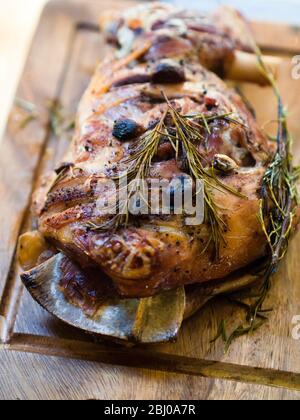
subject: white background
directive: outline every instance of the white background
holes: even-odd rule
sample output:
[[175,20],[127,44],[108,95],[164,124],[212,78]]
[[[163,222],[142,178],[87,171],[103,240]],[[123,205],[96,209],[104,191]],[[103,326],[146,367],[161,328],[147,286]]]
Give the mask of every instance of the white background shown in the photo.
[[[0,0],[0,139],[8,112],[16,87],[30,43],[41,9],[47,0]],[[194,8],[209,9],[223,3],[229,3],[243,10],[247,16],[254,19],[265,20],[284,21],[295,24],[300,24],[300,0],[174,0],[185,7],[188,6]],[[99,14],[101,10],[101,0],[93,0],[99,3]]]
[[187,3],[190,8],[210,10],[221,4],[229,4],[241,10],[250,18],[258,20],[267,20],[292,23],[296,25],[300,25],[300,0],[173,0],[175,1],[170,0],[170,1],[186,7]]

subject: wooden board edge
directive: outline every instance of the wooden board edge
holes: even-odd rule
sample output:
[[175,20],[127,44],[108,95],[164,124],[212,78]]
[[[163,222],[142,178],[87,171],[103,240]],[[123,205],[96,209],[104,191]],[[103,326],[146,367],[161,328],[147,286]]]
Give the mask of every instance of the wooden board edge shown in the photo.
[[194,358],[170,354],[159,352],[147,351],[138,348],[130,349],[118,347],[105,347],[107,346],[88,342],[84,342],[22,334],[15,334],[12,338],[9,343],[0,345],[0,349],[18,352],[37,354],[47,356],[95,362],[110,365],[152,370],[171,373],[196,376],[207,378],[232,381],[285,389],[292,391],[300,391],[300,374],[270,369],[251,367],[222,362]]

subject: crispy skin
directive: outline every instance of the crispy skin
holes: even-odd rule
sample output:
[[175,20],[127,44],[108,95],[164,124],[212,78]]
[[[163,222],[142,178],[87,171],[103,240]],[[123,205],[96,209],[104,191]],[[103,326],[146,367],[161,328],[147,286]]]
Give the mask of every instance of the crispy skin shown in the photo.
[[[264,255],[266,248],[266,241],[257,217],[259,206],[259,191],[266,163],[272,150],[251,113],[238,95],[199,63],[199,42],[207,47],[202,38],[203,33],[199,30],[192,30],[191,35],[195,39],[187,51],[178,46],[190,38],[182,35],[168,34],[173,43],[169,50],[164,48],[164,58],[170,58],[184,69],[185,81],[180,83],[156,84],[152,82],[155,66],[159,63],[160,55],[153,55],[157,34],[152,35],[153,30],[136,40],[135,51],[141,49],[134,66],[130,65],[132,60],[107,61],[99,66],[80,104],[75,135],[61,177],[51,189],[46,185],[35,195],[35,207],[39,220],[39,231],[59,249],[85,268],[99,269],[108,275],[120,295],[128,297],[145,297],[182,285],[205,282],[224,277]],[[226,176],[220,175],[222,182],[240,191],[248,199],[240,198],[232,194],[214,190],[215,200],[227,225],[224,242],[221,246],[219,261],[214,259],[211,247],[205,248],[211,234],[209,227],[204,224],[194,229],[184,226],[183,219],[178,216],[140,218],[138,226],[130,221],[129,225],[116,231],[101,232],[90,230],[87,222],[100,223],[105,222],[107,216],[100,212],[96,200],[110,196],[111,190],[105,182],[123,169],[133,141],[121,142],[113,134],[115,120],[128,119],[134,120],[141,131],[146,133],[164,114],[168,106],[162,96],[161,91],[172,101],[172,105],[183,114],[201,113],[207,115],[232,113],[232,118],[239,122],[224,121],[214,122],[206,139],[207,150],[202,143],[197,146],[205,156],[205,165],[210,165],[216,154],[224,154],[234,159],[239,169]],[[168,148],[162,143],[152,165],[150,175],[155,178],[171,179],[184,174],[182,162],[176,160]],[[222,66],[227,53],[220,42],[217,46],[223,51]],[[151,47],[144,42],[152,38]],[[220,56],[217,50],[215,57],[220,63]],[[225,38],[234,41],[227,33]]]

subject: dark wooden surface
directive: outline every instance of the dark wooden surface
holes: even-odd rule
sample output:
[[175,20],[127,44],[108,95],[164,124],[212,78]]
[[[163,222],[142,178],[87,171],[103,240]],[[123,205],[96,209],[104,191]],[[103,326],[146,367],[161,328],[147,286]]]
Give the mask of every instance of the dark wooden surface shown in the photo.
[[[28,210],[31,192],[39,176],[60,159],[70,140],[67,133],[58,140],[52,135],[47,127],[48,114],[47,103],[50,99],[59,98],[67,112],[72,115],[97,63],[105,54],[107,47],[93,27],[101,11],[112,6],[111,1],[69,1],[62,0],[49,3],[44,12],[16,95],[37,105],[40,117],[21,131],[18,127],[18,109],[12,110],[0,155],[0,248],[0,331],[2,343],[0,353],[0,398],[81,399],[105,398],[176,399],[300,399],[300,342],[292,339],[292,318],[300,313],[300,263],[297,250],[300,243],[299,233],[293,240],[290,251],[275,280],[269,303],[274,309],[268,324],[251,336],[245,337],[234,343],[228,354],[224,355],[222,343],[210,344],[222,319],[228,319],[228,328],[236,324],[243,314],[220,299],[206,306],[201,312],[185,323],[177,343],[162,345],[140,350],[121,349],[115,346],[94,343],[91,338],[55,320],[37,305],[20,285],[18,267],[14,257],[17,237],[31,225]],[[295,154],[298,161],[300,156],[300,81],[292,80],[290,52],[300,49],[300,32],[285,26],[254,24],[256,38],[265,49],[278,51],[285,56],[279,81],[289,108],[291,129],[295,139]],[[270,88],[260,88],[253,85],[241,85],[242,89],[254,104],[261,124],[276,117],[276,104]],[[118,0],[113,3],[115,8],[127,7],[130,2]],[[116,365],[125,365],[133,367],[116,367]]]

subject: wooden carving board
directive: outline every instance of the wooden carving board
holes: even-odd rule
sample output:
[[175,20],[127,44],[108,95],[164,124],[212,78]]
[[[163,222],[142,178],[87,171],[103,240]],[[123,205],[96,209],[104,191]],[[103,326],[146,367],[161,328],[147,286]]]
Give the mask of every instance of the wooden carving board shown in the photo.
[[[288,255],[275,279],[268,305],[274,308],[268,323],[254,334],[236,341],[225,356],[222,342],[210,344],[222,319],[228,319],[228,329],[237,324],[242,315],[241,310],[228,305],[223,298],[208,305],[184,325],[176,343],[137,349],[125,349],[112,345],[95,343],[92,338],[65,325],[52,317],[38,306],[21,286],[15,253],[18,236],[30,226],[29,207],[31,193],[38,178],[61,157],[69,142],[69,134],[56,139],[47,127],[48,118],[47,101],[58,98],[70,115],[75,113],[78,101],[88,83],[97,61],[103,58],[108,48],[97,31],[96,20],[100,13],[113,5],[109,0],[92,0],[72,1],[60,0],[50,2],[44,10],[17,93],[18,97],[34,103],[39,110],[39,118],[27,125],[25,129],[19,130],[20,111],[16,108],[12,110],[0,155],[0,300],[0,398],[43,399],[284,399],[300,399],[300,341],[292,339],[293,317],[300,314],[300,260],[298,253],[300,234],[293,239]],[[291,56],[300,53],[300,28],[264,24],[253,24],[256,37],[263,50],[284,55],[279,81],[289,111],[290,127],[295,140],[295,159],[300,161],[300,80],[293,80],[291,74]],[[254,105],[261,124],[276,118],[276,102],[270,88],[262,88],[252,85],[241,85],[242,90]],[[134,2],[116,0],[112,3],[115,8],[125,8]]]

